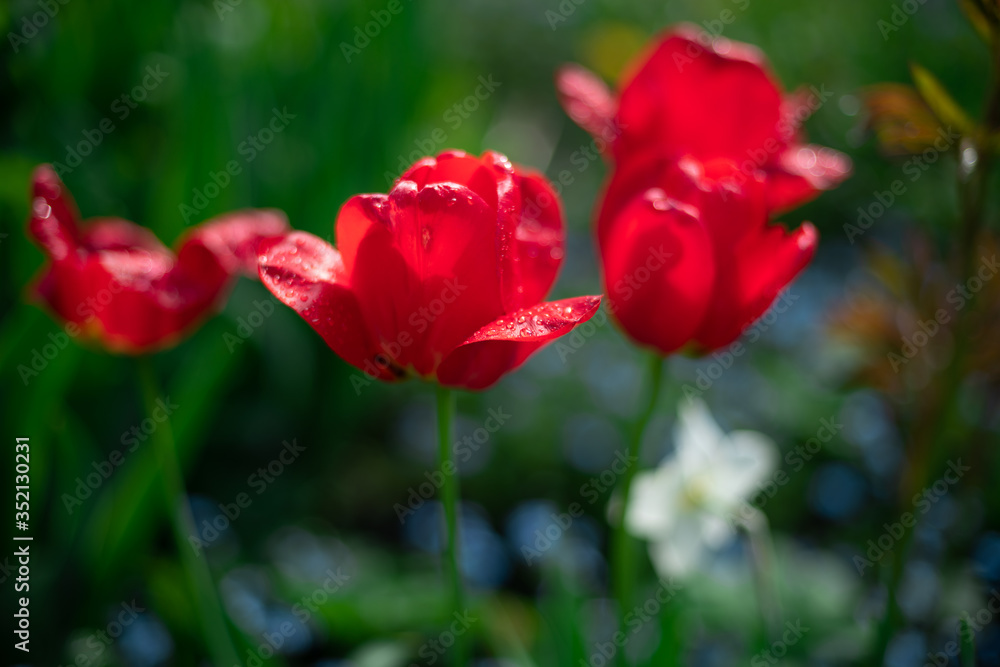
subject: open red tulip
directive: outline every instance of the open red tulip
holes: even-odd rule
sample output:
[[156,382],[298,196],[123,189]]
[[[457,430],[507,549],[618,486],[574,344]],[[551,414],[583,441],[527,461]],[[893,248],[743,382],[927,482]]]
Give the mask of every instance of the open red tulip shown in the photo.
[[402,175],[388,194],[355,195],[342,207],[336,222],[337,249],[309,233],[297,232],[261,246],[260,278],[276,297],[297,311],[342,359],[365,372],[368,378],[394,380],[410,375],[435,379],[444,386],[483,389],[523,363],[531,353],[593,316],[602,299],[595,295],[543,303],[555,280],[564,254],[563,220],[557,195],[542,176],[517,169],[502,155],[488,151],[480,159],[454,150],[418,162]]
[[191,230],[183,239],[176,255],[164,246],[149,230],[120,218],[98,218],[81,227],[75,203],[59,177],[48,164],[37,168],[33,177],[33,199],[28,231],[51,260],[36,283],[36,292],[55,314],[87,337],[97,339],[111,351],[137,354],[167,347],[175,343],[219,304],[236,273],[256,276],[257,244],[264,238],[282,234],[289,228],[283,212],[270,210],[245,210],[222,215]]
[[767,185],[762,173],[737,186],[733,176],[739,166],[723,160],[705,165],[690,158],[661,166],[659,184],[621,204],[613,220],[604,227],[600,249],[605,283],[612,313],[632,339],[667,355],[683,348],[695,352],[709,352],[735,341],[744,329],[764,313],[785,286],[808,264],[816,249],[818,237],[815,227],[807,222],[792,233],[768,222]]
[[687,155],[705,163],[720,159],[734,162],[746,179],[759,170],[765,174],[767,206],[771,212],[793,209],[838,184],[850,174],[851,160],[833,149],[803,144],[800,125],[825,99],[826,93],[798,93],[786,97],[770,72],[765,56],[754,46],[711,36],[694,26],[682,24],[662,34],[627,70],[616,96],[598,76],[577,65],[566,66],[557,73],[556,84],[562,104],[572,119],[595,136],[619,169],[665,156],[679,159]]

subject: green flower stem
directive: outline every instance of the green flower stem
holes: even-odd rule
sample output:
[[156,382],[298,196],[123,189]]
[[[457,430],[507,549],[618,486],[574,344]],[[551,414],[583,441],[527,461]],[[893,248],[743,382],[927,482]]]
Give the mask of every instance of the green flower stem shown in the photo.
[[[240,664],[237,652],[233,645],[221,603],[206,560],[192,550],[189,539],[196,534],[196,528],[185,494],[182,471],[169,421],[162,421],[151,436],[157,453],[165,505],[174,534],[174,538],[191,591],[194,596],[205,641],[213,663],[219,667],[227,667]],[[159,395],[151,360],[147,358],[139,360],[139,373],[146,410],[151,417],[156,407],[156,402]]]
[[976,662],[975,651],[974,632],[969,621],[969,617],[966,615],[961,619],[959,632],[961,644],[961,663],[962,667],[975,667]]
[[751,565],[757,602],[768,645],[778,639],[781,626],[781,606],[776,577],[776,566],[773,542],[766,515],[757,510],[742,527],[749,540],[751,553]]
[[[441,488],[441,500],[444,511],[446,542],[444,553],[445,565],[449,573],[453,611],[461,616],[465,610],[464,592],[459,562],[457,524],[459,489],[458,475],[454,457],[453,440],[453,429],[456,409],[454,391],[438,385],[436,395],[436,406],[439,442],[438,454],[439,468],[444,474],[444,481]],[[452,664],[456,667],[465,667],[467,660],[467,632],[456,636],[452,651]]]
[[[620,492],[619,496],[620,508],[614,528],[611,556],[612,585],[619,608],[621,620],[621,631],[625,629],[624,615],[632,608],[636,583],[636,541],[627,533],[624,519],[634,477],[638,467],[642,439],[656,408],[661,390],[664,362],[662,357],[655,353],[649,353],[646,366],[649,379],[649,385],[647,401],[634,423],[629,442],[629,454],[632,464],[627,467],[620,483]],[[624,649],[619,654],[619,664],[627,664]]]

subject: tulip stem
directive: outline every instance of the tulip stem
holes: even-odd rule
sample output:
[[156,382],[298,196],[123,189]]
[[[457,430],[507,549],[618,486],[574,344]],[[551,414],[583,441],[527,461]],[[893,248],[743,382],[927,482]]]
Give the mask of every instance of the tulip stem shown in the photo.
[[[156,419],[157,427],[151,436],[157,454],[166,509],[170,520],[177,549],[198,610],[207,648],[214,664],[220,667],[240,664],[237,652],[232,641],[219,597],[206,560],[195,553],[189,543],[190,538],[198,534],[186,496],[181,468],[169,420],[163,421]],[[138,360],[140,381],[147,413],[153,418],[159,394],[151,359],[143,358]]]
[[[636,581],[636,565],[635,540],[628,534],[625,524],[625,516],[633,480],[639,465],[640,450],[644,434],[655,411],[661,390],[664,363],[662,357],[655,353],[649,353],[646,360],[646,370],[648,377],[648,389],[647,400],[633,425],[629,441],[629,464],[623,474],[620,484],[620,510],[617,514],[617,523],[614,528],[611,558],[612,586],[618,603],[621,622],[620,631],[625,632],[625,618],[632,606]],[[619,664],[628,665],[625,650],[620,650]]]
[[[454,391],[438,385],[436,395],[436,406],[439,442],[438,454],[439,462],[439,469],[443,474],[443,483],[441,487],[441,501],[443,506],[446,540],[444,551],[445,567],[448,571],[451,587],[452,610],[456,616],[462,616],[465,611],[463,584],[459,563],[458,532],[457,526],[458,520],[459,485],[457,468],[455,464],[453,442],[453,428],[456,409]],[[452,664],[456,667],[464,667],[467,657],[466,633],[456,635],[452,652]]]
[[776,566],[774,548],[767,518],[765,514],[759,510],[754,510],[753,514],[743,523],[742,527],[749,541],[752,573],[757,601],[767,646],[779,639],[781,619],[781,603],[776,578]]
[[975,653],[975,649],[974,632],[968,615],[964,615],[960,621],[959,632],[959,637],[961,644],[961,663],[962,667],[975,667],[976,660]]

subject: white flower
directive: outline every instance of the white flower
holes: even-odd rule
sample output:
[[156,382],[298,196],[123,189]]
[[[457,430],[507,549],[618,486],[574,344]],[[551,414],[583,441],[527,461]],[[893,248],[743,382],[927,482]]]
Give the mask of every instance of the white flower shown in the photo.
[[636,473],[625,514],[626,529],[633,535],[648,540],[652,560],[660,576],[683,575],[697,569],[710,551],[719,549],[736,535],[732,517],[737,516],[741,506],[777,468],[778,454],[776,444],[764,434],[751,431],[735,431],[727,435],[719,427],[702,401],[696,399],[687,402],[680,410],[678,423],[675,429],[675,451],[654,470]]

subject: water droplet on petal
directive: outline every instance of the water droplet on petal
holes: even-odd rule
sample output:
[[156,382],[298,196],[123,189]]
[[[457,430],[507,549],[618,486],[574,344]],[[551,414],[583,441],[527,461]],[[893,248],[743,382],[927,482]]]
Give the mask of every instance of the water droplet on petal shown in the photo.
[[49,218],[51,214],[51,208],[47,202],[41,197],[34,198],[33,207],[33,213],[35,217],[43,219]]

